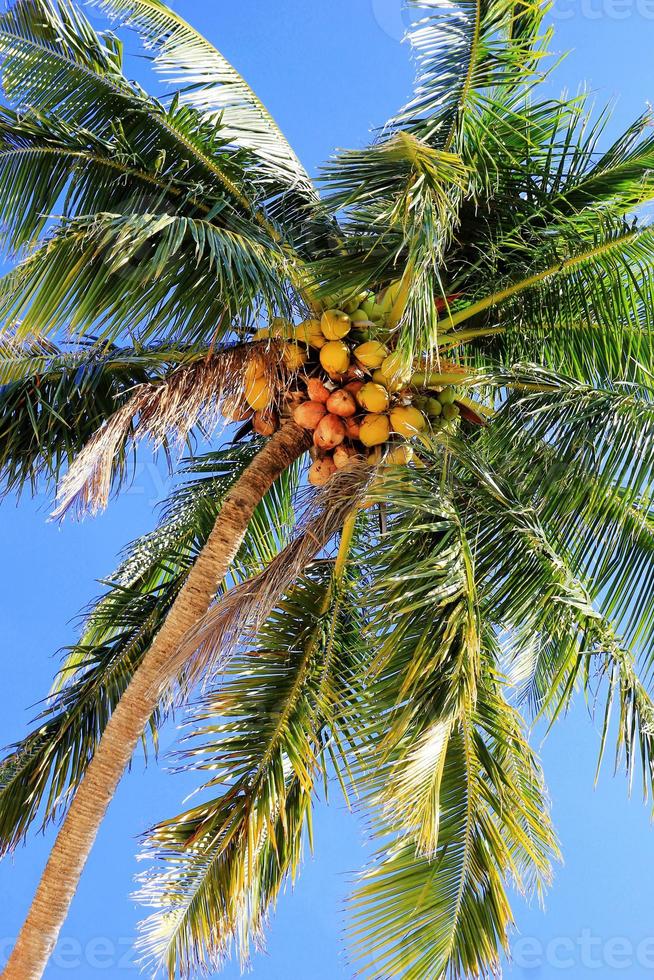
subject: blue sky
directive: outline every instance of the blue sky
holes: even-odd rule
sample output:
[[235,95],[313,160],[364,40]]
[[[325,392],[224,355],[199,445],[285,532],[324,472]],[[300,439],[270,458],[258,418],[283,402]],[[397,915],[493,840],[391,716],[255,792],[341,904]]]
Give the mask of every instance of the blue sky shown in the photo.
[[[650,883],[654,875],[654,829],[636,793],[630,802],[624,780],[606,771],[596,791],[593,787],[598,728],[582,703],[543,745],[542,754],[565,858],[543,912],[516,900],[517,933],[514,964],[504,971],[509,980],[546,980],[626,977],[636,980],[654,975],[654,919]],[[401,45],[400,0],[336,0],[314,4],[292,0],[277,5],[261,0],[241,0],[237,3],[179,0],[173,5],[214,40],[247,77],[275,115],[311,170],[337,147],[363,144],[369,126],[383,122],[409,92],[412,75],[406,45]],[[48,499],[6,500],[0,509],[0,539],[5,557],[0,575],[0,612],[4,690],[0,745],[21,736],[34,712],[28,708],[46,693],[57,664],[56,651],[75,636],[77,614],[99,590],[95,581],[111,571],[120,546],[155,523],[155,504],[168,490],[166,478],[145,453],[132,488],[99,519],[60,527],[47,523]],[[128,954],[140,912],[129,896],[136,867],[137,834],[155,820],[176,812],[194,782],[144,767],[140,756],[122,785],[97,842],[47,976],[53,979],[137,976]],[[366,855],[361,829],[336,798],[330,808],[320,810],[316,823],[316,851],[294,891],[288,890],[272,923],[267,953],[253,959],[253,976],[259,980],[279,980],[290,977],[330,980],[350,975],[341,950],[342,906],[351,876]],[[576,91],[583,81],[597,93],[599,103],[618,96],[615,125],[626,124],[654,95],[654,0],[566,0],[555,9],[556,51],[573,50],[556,75],[556,87]],[[49,831],[0,865],[0,963],[24,916],[53,838]],[[237,978],[237,966],[229,966],[222,975]],[[174,739],[171,731],[164,733],[163,747]],[[136,40],[130,39],[127,51],[137,52]]]

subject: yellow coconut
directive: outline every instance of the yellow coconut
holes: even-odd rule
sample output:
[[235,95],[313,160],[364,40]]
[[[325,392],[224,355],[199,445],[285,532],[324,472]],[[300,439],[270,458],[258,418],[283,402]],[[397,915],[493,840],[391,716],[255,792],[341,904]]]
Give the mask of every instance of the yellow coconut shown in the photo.
[[392,308],[399,296],[402,288],[402,280],[395,280],[378,298],[378,302],[383,314],[387,314],[391,312]]
[[390,424],[387,416],[379,414],[368,414],[363,419],[360,426],[359,437],[360,441],[367,447],[373,447],[384,444],[388,439],[390,434]]
[[384,345],[377,341],[369,341],[358,346],[354,352],[356,358],[363,366],[372,369],[379,369],[388,355],[388,350]]
[[[376,446],[370,450],[367,456],[367,463],[371,466],[375,466],[382,462],[383,454],[381,446]],[[372,506],[372,502],[368,502],[367,506]]]
[[411,406],[402,407],[400,406],[392,410],[390,414],[390,420],[393,431],[407,438],[408,438],[425,429],[427,422],[426,418],[420,410]]
[[285,343],[283,351],[283,357],[284,363],[287,369],[292,372],[298,371],[304,364],[308,358],[306,351],[301,348],[298,344],[292,343]]
[[413,448],[408,444],[404,444],[393,447],[386,455],[385,460],[389,465],[407,465],[413,459],[414,453]]
[[244,384],[246,388],[249,388],[257,378],[263,377],[265,373],[265,365],[263,359],[259,359],[257,356],[249,360],[246,365],[244,371]]
[[384,375],[394,387],[400,387],[406,384],[410,381],[412,374],[412,369],[411,364],[406,357],[401,351],[395,351],[386,358],[383,363],[381,369]]
[[272,394],[265,377],[256,377],[245,387],[245,399],[254,411],[261,411],[268,407],[272,398]]
[[349,316],[341,310],[328,310],[322,315],[321,322],[321,331],[328,340],[339,340],[346,336],[351,330],[351,322]]
[[300,342],[317,349],[321,349],[326,342],[326,338],[322,332],[319,319],[308,319],[295,327],[295,338]]
[[292,322],[283,318],[277,317],[271,320],[270,327],[270,334],[272,337],[285,339],[290,338],[295,334],[295,327]]
[[381,385],[387,389],[389,388],[389,384],[388,380],[381,369],[378,369],[374,371],[373,370],[372,379],[377,384]]
[[320,361],[323,367],[330,375],[335,374],[341,374],[348,370],[350,362],[350,354],[349,349],[346,344],[339,340],[332,340],[327,342],[320,351]]
[[358,392],[356,396],[358,403],[367,411],[373,413],[383,413],[388,408],[389,402],[389,395],[387,390],[383,386],[373,382],[367,382]]

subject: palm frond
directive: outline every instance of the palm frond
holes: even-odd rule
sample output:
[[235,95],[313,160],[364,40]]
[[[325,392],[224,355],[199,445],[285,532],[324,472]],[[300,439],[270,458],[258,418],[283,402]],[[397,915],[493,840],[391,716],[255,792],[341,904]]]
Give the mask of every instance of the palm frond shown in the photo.
[[[90,343],[71,348],[62,348],[37,335],[20,342],[6,334],[0,340],[0,472],[4,486],[2,492],[19,491],[26,486],[35,489],[41,480],[55,484],[65,466],[70,465],[94,432],[130,398],[130,388],[144,383],[172,364],[182,362],[188,354],[169,347],[144,349],[132,348],[100,347]],[[115,460],[116,471],[120,472],[128,463],[124,456]]]
[[442,751],[437,798],[439,813],[437,849],[425,854],[412,833],[387,815],[375,823],[382,847],[373,864],[362,875],[350,903],[354,919],[348,935],[363,976],[378,978],[400,976],[408,978],[445,977],[460,980],[468,976],[491,977],[499,970],[499,951],[508,944],[508,933],[513,921],[506,889],[509,881],[526,891],[541,890],[550,878],[550,861],[559,854],[549,818],[540,769],[522,734],[520,719],[503,698],[498,678],[490,671],[481,682],[476,709],[465,711],[455,723]]
[[253,239],[242,233],[220,228],[206,221],[162,213],[137,215],[101,214],[71,220],[58,228],[51,237],[0,280],[0,321],[12,324],[21,321],[16,331],[19,338],[34,332],[78,337],[91,333],[107,343],[127,336],[139,342],[167,339],[169,343],[206,344],[225,336],[233,324],[241,335],[245,334],[244,323],[261,313],[288,313],[292,307],[293,273],[283,252],[274,244]]
[[477,0],[458,0],[452,3],[441,0],[409,0],[408,8],[418,18],[407,33],[417,60],[418,72],[413,99],[387,124],[389,128],[408,130],[447,150],[457,149],[465,131],[467,115],[472,113],[488,92],[497,88],[511,90],[528,82],[544,51],[550,33],[541,30],[546,8],[544,4],[527,0],[491,0],[485,4]]
[[87,512],[94,514],[106,507],[117,475],[120,483],[122,461],[125,457],[127,444],[149,437],[155,448],[174,443],[179,448],[186,444],[192,431],[200,426],[206,434],[210,434],[222,418],[226,404],[235,411],[246,409],[244,372],[249,364],[258,363],[267,377],[273,391],[280,391],[285,375],[281,351],[273,345],[261,343],[235,346],[219,350],[202,360],[178,369],[160,382],[143,384],[135,387],[123,405],[104,422],[75,459],[58,488],[56,509],[53,516],[62,517],[71,510],[81,515]]
[[179,102],[192,106],[220,126],[226,138],[253,152],[264,175],[268,173],[276,185],[302,194],[308,203],[315,203],[316,197],[309,177],[271,115],[239,73],[215,47],[172,10],[159,0],[95,0],[96,4],[120,24],[137,30],[147,49],[155,51],[154,66],[170,84],[179,89]]
[[252,217],[259,226],[269,228],[266,219],[254,202],[256,195],[245,179],[242,156],[229,152],[216,124],[205,123],[191,106],[174,105],[168,110],[126,79],[121,70],[121,46],[112,35],[99,36],[75,6],[64,0],[18,0],[0,18],[0,52],[3,57],[3,86],[13,105],[46,115],[54,113],[70,126],[82,126],[99,135],[108,135],[125,120],[130,129],[133,148],[152,146],[153,138],[158,145],[154,155],[160,158],[161,152],[185,162],[187,169],[222,192],[233,205]]
[[309,497],[303,514],[298,518],[293,539],[260,574],[232,590],[221,601],[210,608],[206,614],[187,634],[176,655],[192,682],[201,676],[207,684],[229,661],[240,644],[255,635],[282,596],[302,574],[311,561],[330,544],[359,506],[374,476],[374,468],[362,463],[338,471],[327,486]]
[[261,628],[253,647],[243,651],[228,666],[220,689],[206,696],[193,716],[193,731],[181,760],[183,767],[212,774],[202,792],[210,798],[182,815],[158,825],[146,837],[146,851],[157,863],[144,877],[141,899],[157,909],[143,925],[141,947],[173,977],[219,967],[233,944],[243,964],[248,959],[251,945],[263,946],[263,926],[286,879],[296,877],[301,862],[303,837],[312,842],[311,813],[316,777],[327,773],[332,715],[340,710],[339,701],[349,696],[351,671],[360,669],[359,613],[351,597],[356,592],[357,571],[352,565],[346,574],[333,562],[318,561],[289,591]]

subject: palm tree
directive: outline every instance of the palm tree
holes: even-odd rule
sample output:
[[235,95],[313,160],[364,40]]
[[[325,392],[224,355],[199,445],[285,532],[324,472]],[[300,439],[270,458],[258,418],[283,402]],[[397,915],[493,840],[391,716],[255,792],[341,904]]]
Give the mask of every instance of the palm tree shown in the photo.
[[[146,437],[169,453],[187,446],[184,476],[155,530],[133,544],[87,620],[31,733],[12,748],[0,768],[0,848],[6,854],[37,824],[65,817],[4,979],[41,977],[108,803],[139,741],[194,692],[182,763],[206,775],[204,802],[148,831],[143,948],[173,978],[218,965],[234,945],[246,960],[286,879],[297,874],[319,782],[335,780],[365,810],[380,847],[352,896],[351,954],[368,977],[485,977],[497,967],[513,920],[506,890],[543,891],[558,851],[541,770],[528,741],[527,722],[534,716],[555,720],[577,692],[593,690],[605,705],[600,755],[613,737],[630,779],[640,763],[645,795],[651,790],[654,711],[647,688],[654,617],[654,535],[650,497],[654,462],[653,229],[643,208],[654,196],[654,140],[647,114],[607,149],[601,149],[607,114],[594,118],[583,99],[550,99],[540,89],[549,38],[539,3],[420,0],[411,36],[419,65],[415,95],[364,150],[341,152],[323,169],[321,198],[265,108],[219,52],[158,0],[99,0],[107,14],[138,31],[166,80],[179,87],[172,99],[154,99],[123,74],[121,43],[113,33],[98,34],[68,0],[19,0],[0,19],[5,106],[0,119],[0,208],[4,241],[18,262],[0,283],[0,466],[7,491],[50,481],[59,484],[57,514],[98,510],[129,474],[132,447]],[[210,445],[220,415],[237,425],[226,448]]]

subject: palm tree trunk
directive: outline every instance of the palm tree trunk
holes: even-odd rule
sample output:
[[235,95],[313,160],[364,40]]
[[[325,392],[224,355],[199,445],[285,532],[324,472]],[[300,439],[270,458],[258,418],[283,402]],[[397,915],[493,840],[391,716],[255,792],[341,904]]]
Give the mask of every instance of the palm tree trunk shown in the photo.
[[308,434],[291,421],[269,440],[226,497],[215,525],[164,623],[114,711],[74,798],[54,845],[29,912],[2,976],[3,980],[34,980],[41,977],[56,942],[104,815],[141,736],[156,707],[163,687],[170,678],[170,662],[183,637],[207,611],[218,585],[227,572],[240,546],[255,508],[280,474],[309,447]]

